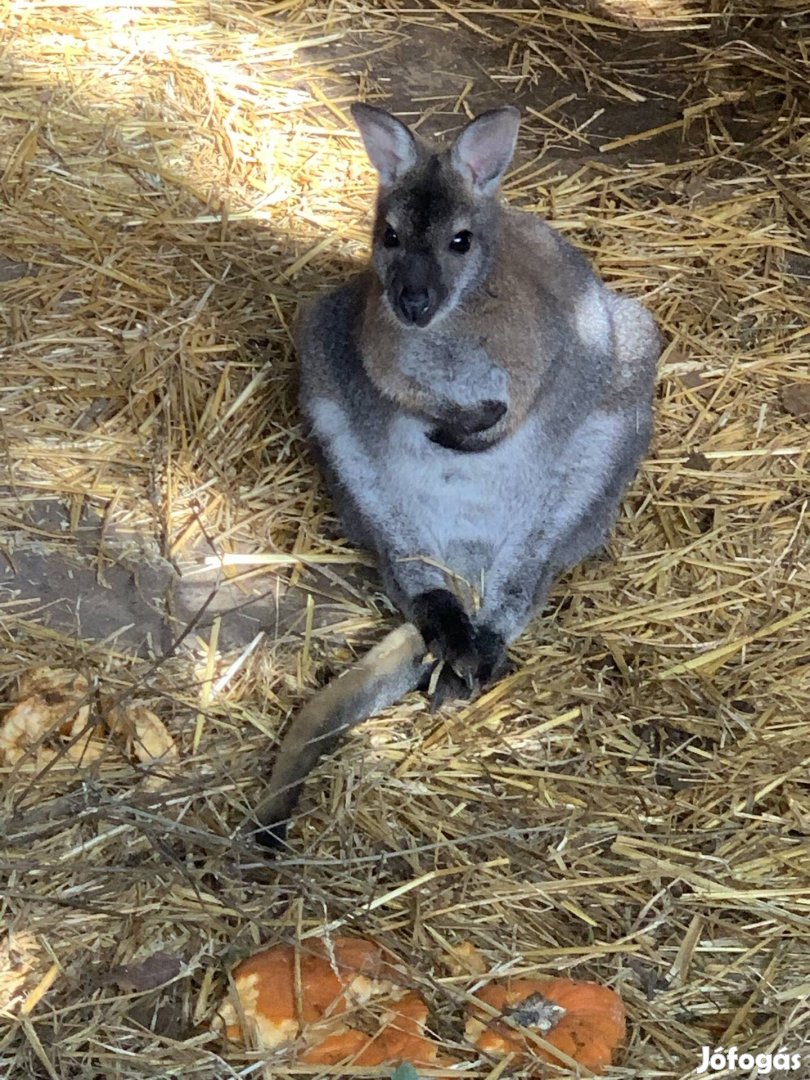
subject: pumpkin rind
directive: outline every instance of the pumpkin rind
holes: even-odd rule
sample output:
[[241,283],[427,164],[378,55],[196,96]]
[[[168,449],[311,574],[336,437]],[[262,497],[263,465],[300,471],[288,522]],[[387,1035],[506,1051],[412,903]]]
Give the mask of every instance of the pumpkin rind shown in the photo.
[[[279,944],[247,958],[234,969],[232,976],[243,1014],[250,1022],[258,1044],[264,1049],[273,1049],[297,1037],[301,1028],[343,1014],[351,1005],[363,1003],[382,992],[393,998],[404,993],[391,979],[394,973],[380,946],[362,939],[337,937],[327,941],[316,939],[297,950],[291,945]],[[226,1037],[237,1040],[243,1037],[238,1012],[230,1002],[225,1002],[218,1012]]]
[[436,1064],[438,1060],[438,1045],[424,1033],[429,1009],[421,996],[412,991],[396,1002],[387,1003],[383,1026],[375,1036],[369,1036],[355,1029],[348,1028],[320,1042],[302,1056],[301,1060],[315,1064],[332,1065],[347,1061],[356,1066],[376,1066],[391,1062],[404,1060],[416,1066]]
[[[561,1015],[551,1008],[537,1015],[552,1018],[550,1027],[543,1021],[534,1028],[544,1040],[581,1064],[598,1073],[610,1065],[626,1031],[624,1006],[619,996],[607,987],[591,982],[579,982],[563,978],[546,979],[518,979],[507,982],[493,982],[478,992],[477,997],[506,1016],[535,994],[566,1011]],[[471,1006],[467,1011],[466,1038],[481,1050],[496,1055],[514,1053],[523,1057],[531,1055],[546,1061],[560,1063],[552,1054],[504,1023],[492,1018],[484,1011]]]
[[[240,1011],[249,1026],[253,1041],[262,1049],[273,1050],[302,1037],[309,1046],[298,1059],[311,1064],[332,1065],[347,1061],[357,1065],[374,1066],[403,1059],[417,1065],[446,1064],[448,1060],[438,1058],[439,1046],[424,1032],[429,1009],[421,996],[397,984],[393,956],[374,943],[363,939],[340,937],[309,941],[297,951],[292,945],[280,944],[245,959],[231,974],[241,1008],[226,1000],[218,1011],[218,1024],[230,1040],[243,1040]],[[373,1036],[350,1026],[352,1008],[371,1003],[380,1019],[380,1028]]]

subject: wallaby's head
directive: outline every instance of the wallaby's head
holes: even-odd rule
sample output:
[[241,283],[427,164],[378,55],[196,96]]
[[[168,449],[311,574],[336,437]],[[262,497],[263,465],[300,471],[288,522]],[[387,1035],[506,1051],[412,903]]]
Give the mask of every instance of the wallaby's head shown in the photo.
[[452,310],[464,293],[484,279],[491,265],[498,232],[500,182],[513,157],[519,121],[518,109],[508,106],[483,113],[467,124],[449,147],[439,150],[418,139],[404,123],[382,109],[358,103],[351,110],[380,181],[373,245],[373,260],[389,308],[404,325],[423,328]]

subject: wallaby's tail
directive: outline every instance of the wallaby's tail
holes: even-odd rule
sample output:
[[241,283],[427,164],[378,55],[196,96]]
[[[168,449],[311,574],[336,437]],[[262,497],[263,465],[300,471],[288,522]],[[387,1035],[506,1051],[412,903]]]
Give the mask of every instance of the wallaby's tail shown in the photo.
[[329,752],[347,731],[380,710],[395,703],[409,691],[415,689],[430,672],[431,664],[424,660],[427,650],[419,629],[407,622],[390,633],[342,676],[330,682],[298,714],[282,741],[271,775],[267,794],[255,811],[260,827],[255,834],[257,841],[273,850],[283,844],[288,819],[296,804],[305,778],[323,754]]

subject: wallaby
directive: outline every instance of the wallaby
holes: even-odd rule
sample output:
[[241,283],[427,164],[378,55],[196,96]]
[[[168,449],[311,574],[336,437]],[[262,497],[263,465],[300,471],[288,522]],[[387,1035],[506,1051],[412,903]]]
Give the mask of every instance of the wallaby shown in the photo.
[[637,302],[608,289],[573,245],[533,214],[506,209],[499,199],[500,182],[513,157],[520,113],[508,105],[471,120],[447,149],[430,145],[387,111],[357,103],[351,110],[380,179],[371,265],[347,283],[320,296],[303,311],[295,334],[300,367],[300,403],[309,434],[348,538],[375,554],[387,593],[408,620],[343,677],[332,682],[300,712],[282,743],[265,800],[257,810],[260,841],[271,847],[280,843],[304,778],[320,755],[352,726],[431,679],[434,705],[477,690],[503,673],[507,648],[542,605],[556,576],[602,546],[651,436],[653,387],[661,340],[653,319]]

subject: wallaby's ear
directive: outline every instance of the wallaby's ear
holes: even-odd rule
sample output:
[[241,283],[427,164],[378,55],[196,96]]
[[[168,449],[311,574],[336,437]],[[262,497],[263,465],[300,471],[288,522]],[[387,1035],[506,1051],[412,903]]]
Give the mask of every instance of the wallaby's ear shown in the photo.
[[466,125],[453,144],[450,158],[454,167],[478,194],[489,195],[495,192],[512,159],[514,153],[520,119],[519,110],[512,106],[506,106],[482,113]]
[[351,113],[360,131],[369,159],[379,173],[381,184],[391,187],[402,178],[416,163],[418,155],[416,140],[407,126],[385,110],[362,103],[354,103],[351,107]]

